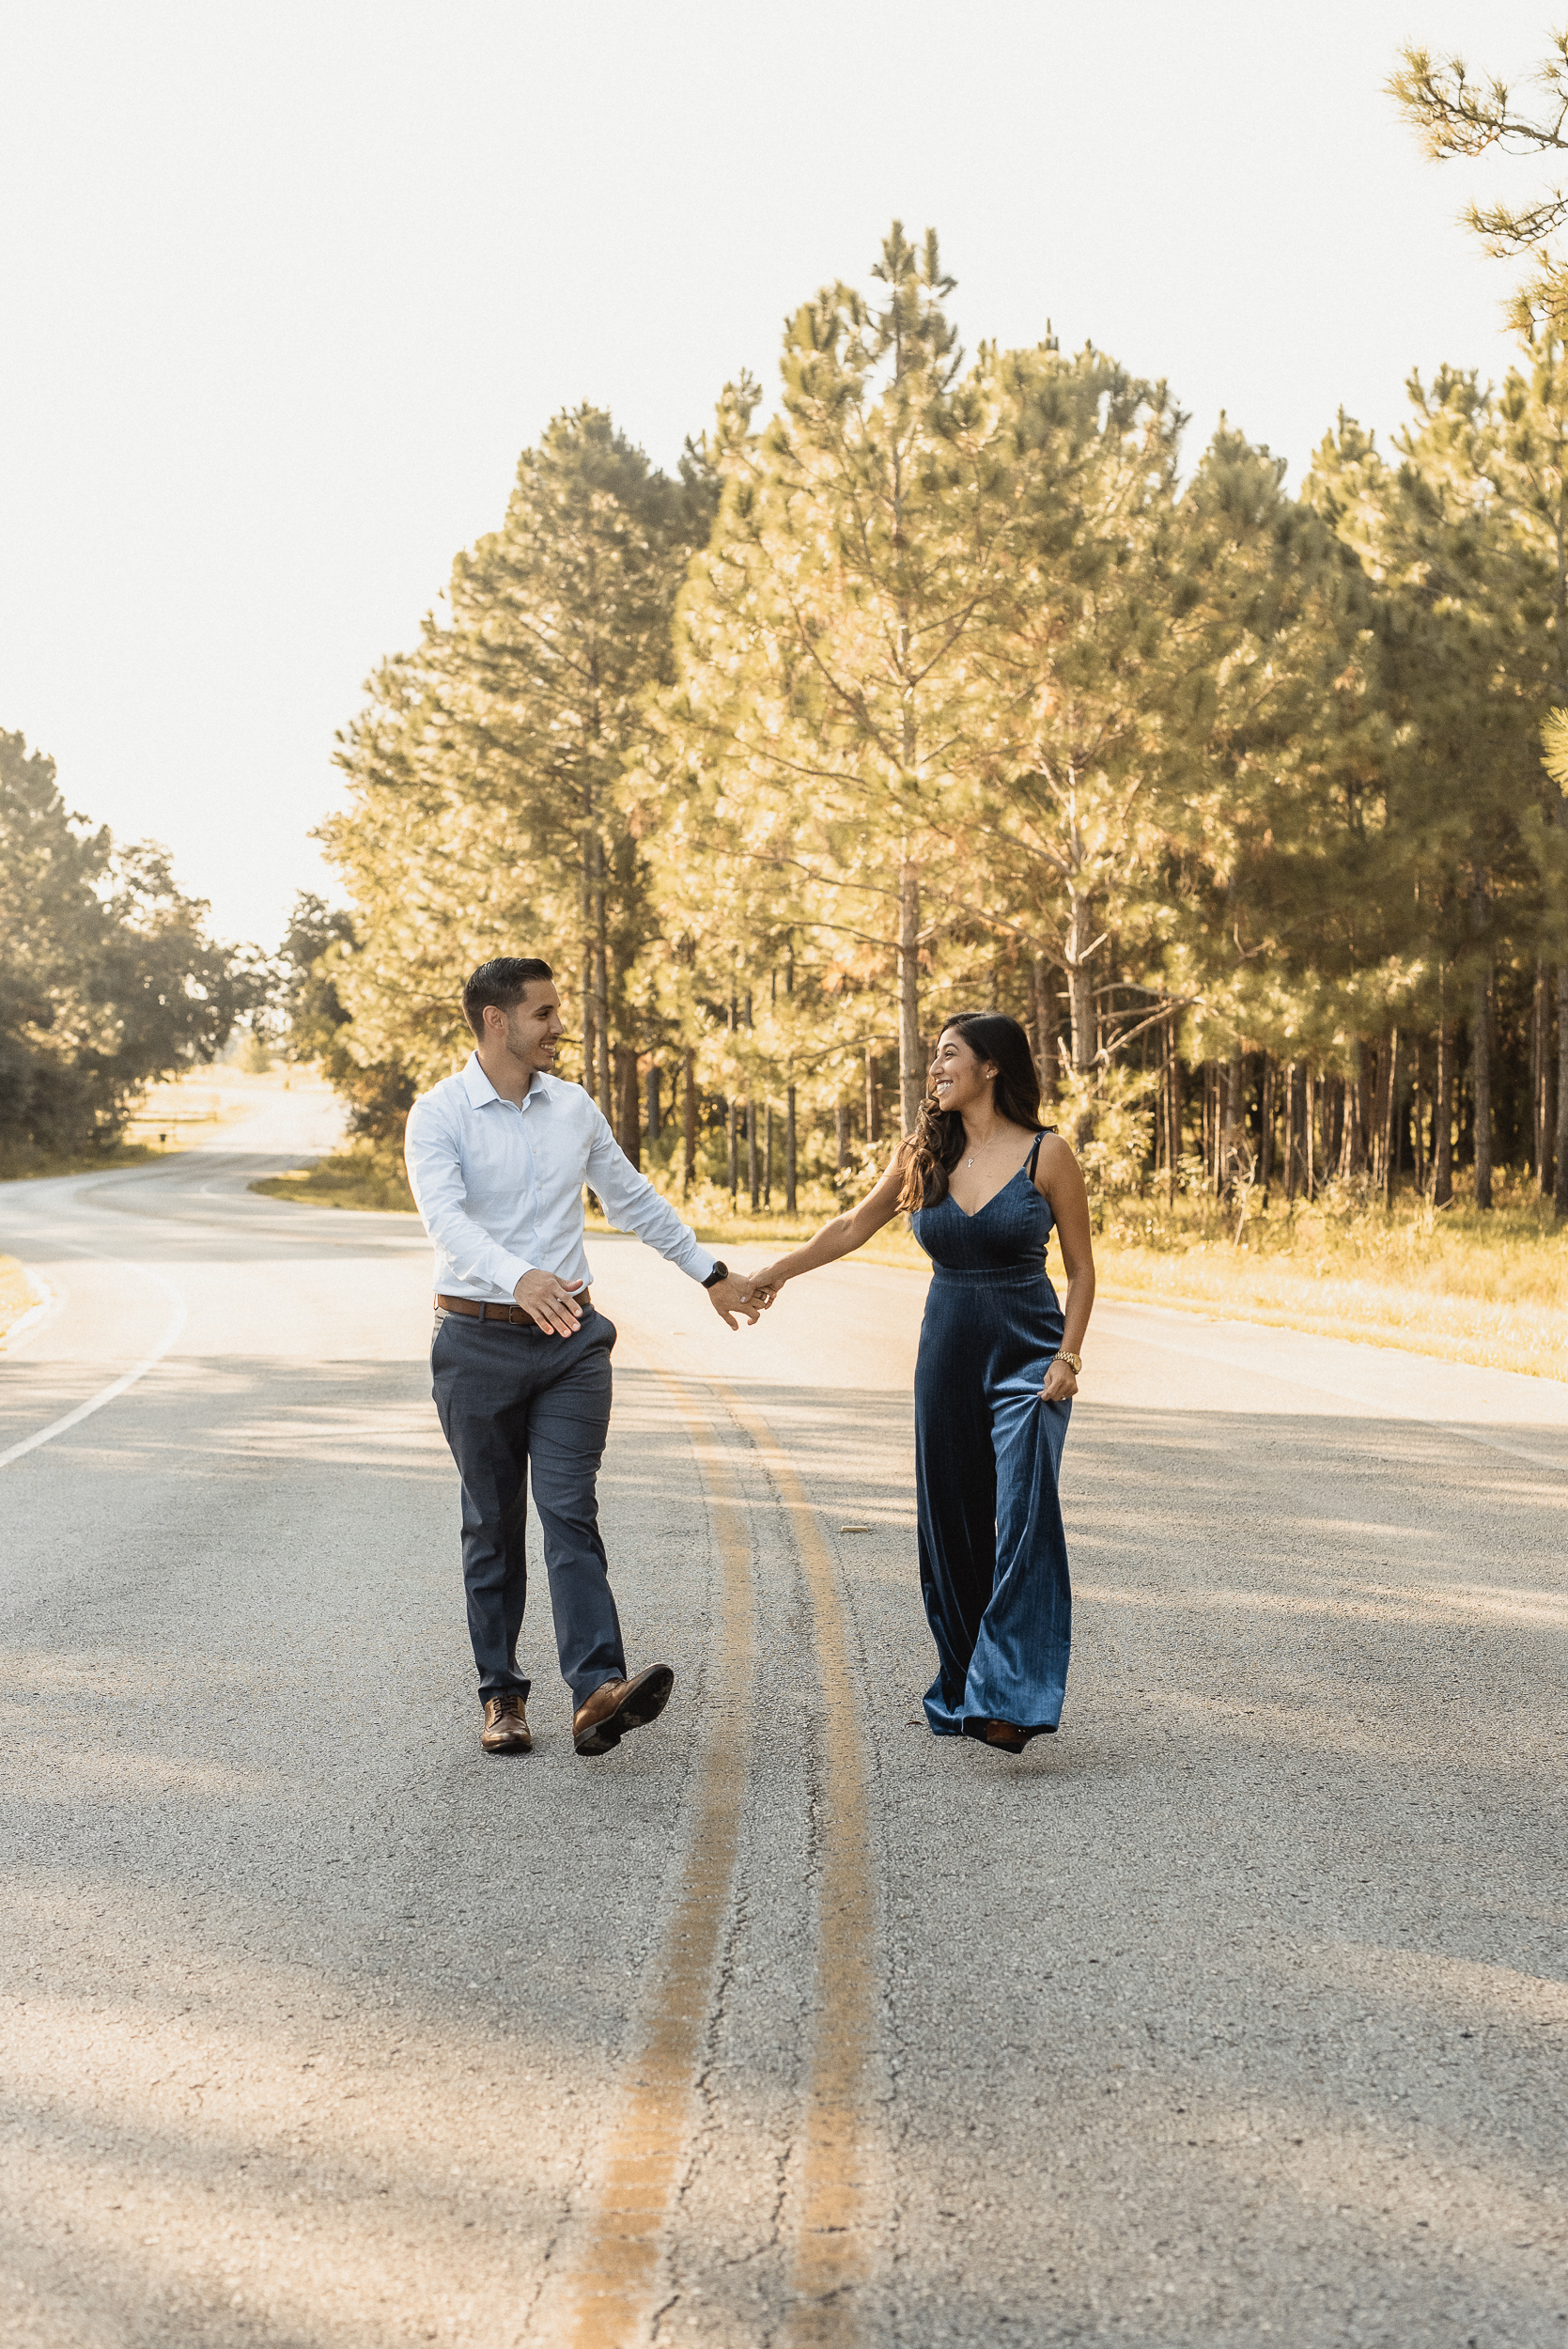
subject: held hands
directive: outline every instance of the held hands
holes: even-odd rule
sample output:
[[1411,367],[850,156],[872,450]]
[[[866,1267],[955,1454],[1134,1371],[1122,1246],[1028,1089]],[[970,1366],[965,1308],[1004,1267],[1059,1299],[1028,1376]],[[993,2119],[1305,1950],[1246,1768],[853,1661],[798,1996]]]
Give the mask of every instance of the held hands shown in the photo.
[[784,1283],[779,1276],[776,1266],[768,1266],[749,1277],[753,1299],[765,1307],[772,1305]]
[[582,1282],[566,1280],[536,1269],[521,1277],[513,1291],[515,1300],[540,1330],[564,1336],[573,1335],[582,1323],[582,1313],[575,1300],[575,1293],[584,1285]]
[[734,1316],[737,1313],[743,1315],[749,1326],[754,1324],[770,1299],[768,1295],[759,1293],[757,1283],[749,1276],[737,1272],[733,1272],[706,1291],[714,1309],[733,1330],[739,1326]]
[[[514,1299],[541,1330],[569,1338],[581,1327],[582,1315],[576,1295],[585,1284],[535,1269],[521,1278],[513,1289]],[[739,1328],[734,1316],[740,1313],[751,1326],[772,1299],[743,1274],[733,1273],[706,1292],[715,1310],[732,1330]]]
[[1042,1401],[1048,1403],[1070,1400],[1078,1392],[1078,1379],[1070,1365],[1063,1360],[1053,1360],[1048,1366],[1041,1391]]

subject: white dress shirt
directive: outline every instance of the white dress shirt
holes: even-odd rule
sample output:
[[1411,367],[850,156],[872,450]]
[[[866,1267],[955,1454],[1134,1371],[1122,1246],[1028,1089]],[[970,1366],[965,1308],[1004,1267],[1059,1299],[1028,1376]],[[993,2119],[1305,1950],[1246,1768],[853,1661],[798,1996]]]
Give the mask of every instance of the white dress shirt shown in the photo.
[[406,1123],[405,1159],[411,1188],[435,1252],[435,1290],[475,1299],[509,1302],[519,1280],[536,1268],[567,1281],[587,1282],[582,1187],[591,1186],[615,1226],[629,1230],[700,1283],[712,1271],[715,1260],[648,1181],[630,1166],[601,1112],[580,1085],[537,1072],[520,1106],[498,1096],[474,1052],[462,1070],[417,1099]]

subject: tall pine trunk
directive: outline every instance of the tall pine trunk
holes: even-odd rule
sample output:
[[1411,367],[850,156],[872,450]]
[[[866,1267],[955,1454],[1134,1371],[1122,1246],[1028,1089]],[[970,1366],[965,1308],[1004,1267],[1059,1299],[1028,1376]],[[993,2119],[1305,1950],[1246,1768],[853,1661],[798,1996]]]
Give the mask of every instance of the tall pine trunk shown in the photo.
[[1219,1143],[1217,1189],[1227,1196],[1234,1194],[1242,1177],[1242,1159],[1244,1062],[1241,1053],[1235,1053],[1226,1065],[1223,1077],[1221,1130]]
[[1258,1177],[1263,1203],[1266,1208],[1273,1170],[1273,1153],[1278,1066],[1273,1054],[1264,1053],[1260,1100],[1260,1128]]
[[1068,986],[1071,1056],[1075,1072],[1080,1075],[1093,1071],[1097,1057],[1098,1038],[1094,988],[1087,957],[1094,941],[1092,899],[1075,890],[1071,898],[1071,921],[1066,941],[1066,964]]
[[1560,1219],[1568,1216],[1568,962],[1557,971],[1557,1081],[1555,1167],[1553,1195],[1555,1216]]
[[[1491,1209],[1493,1200],[1491,1082],[1494,1041],[1492,968],[1490,956],[1483,956],[1473,983],[1471,1027],[1471,1085],[1474,1120],[1474,1204],[1478,1209]],[[1487,909],[1487,879],[1481,867],[1472,870],[1471,895],[1472,926],[1479,938],[1485,933]]]
[[[786,1088],[784,1149],[785,1155],[785,1210],[792,1215],[796,1212],[797,1199],[797,1090],[792,1081]],[[786,997],[792,997],[794,992],[795,968],[792,931],[786,937],[784,970]]]
[[1054,976],[1048,958],[1039,954],[1031,959],[1031,986],[1035,1063],[1040,1081],[1043,1112],[1055,1106],[1060,1067],[1060,1029]]
[[1342,1180],[1348,1180],[1366,1170],[1368,1091],[1365,1067],[1365,1047],[1358,1046],[1358,1074],[1343,1080],[1340,1088],[1343,1097],[1343,1120],[1341,1128],[1338,1171]]
[[1173,1018],[1166,1022],[1162,1031],[1164,1050],[1161,1073],[1160,1104],[1167,1182],[1167,1204],[1173,1209],[1179,1190],[1183,1112],[1181,1066],[1175,1040],[1175,1023]]
[[1434,1091],[1433,1176],[1432,1195],[1435,1206],[1448,1206],[1452,1198],[1454,1097],[1456,1064],[1456,1029],[1452,1019],[1443,1016],[1436,1033],[1436,1060]]
[[1383,1199],[1386,1208],[1392,1206],[1398,1168],[1398,1132],[1397,1120],[1400,1043],[1400,1034],[1397,1027],[1390,1031],[1387,1046],[1387,1065],[1379,1141]]
[[849,1148],[850,1114],[847,1105],[841,1100],[835,1106],[835,1171],[842,1175],[847,1169],[849,1161]]
[[866,1125],[868,1147],[878,1144],[881,1140],[881,1087],[877,1055],[874,1046],[868,1044],[865,1050],[865,1083]]
[[902,1131],[911,1132],[917,1120],[926,1084],[919,1021],[919,961],[920,888],[918,864],[906,857],[900,867],[898,969],[899,974],[899,1068]]
[[1550,1195],[1550,1164],[1552,1141],[1549,1120],[1549,1039],[1551,1012],[1548,975],[1545,961],[1538,956],[1532,986],[1529,1044],[1530,1115],[1529,1166],[1538,1196],[1544,1199]]
[[697,1119],[697,1094],[694,1050],[687,1049],[683,1060],[683,1195],[689,1193],[695,1180]]
[[747,1179],[751,1208],[755,1213],[759,1204],[759,1191],[756,1111],[754,1102],[748,1101],[745,1112],[747,1152]]
[[595,1049],[596,1035],[595,1001],[594,848],[591,785],[583,786],[584,828],[582,844],[582,874],[581,1006],[583,1086],[591,1100],[597,1098]]
[[1324,1136],[1322,1179],[1326,1182],[1331,1179],[1340,1167],[1348,1124],[1346,1104],[1349,1088],[1345,1080],[1336,1073],[1325,1081],[1323,1091],[1323,1115]]
[[623,1046],[617,1051],[620,1067],[620,1081],[617,1120],[617,1139],[622,1150],[633,1167],[641,1168],[641,1156],[637,1054],[634,1047]]
[[607,1117],[614,1118],[611,1073],[611,1044],[609,1016],[606,864],[602,841],[596,838],[594,908],[595,921],[594,959],[596,1038],[598,1102]]

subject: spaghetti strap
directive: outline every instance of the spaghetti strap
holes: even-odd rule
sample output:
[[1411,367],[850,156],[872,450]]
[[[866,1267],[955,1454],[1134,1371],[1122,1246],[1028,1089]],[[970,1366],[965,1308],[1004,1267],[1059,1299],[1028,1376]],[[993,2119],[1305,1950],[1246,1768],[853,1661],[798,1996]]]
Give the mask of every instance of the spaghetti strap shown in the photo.
[[1050,1128],[1044,1128],[1036,1133],[1032,1148],[1025,1162],[1025,1170],[1032,1183],[1034,1179],[1036,1164],[1040,1143],[1048,1133],[1055,1130]]

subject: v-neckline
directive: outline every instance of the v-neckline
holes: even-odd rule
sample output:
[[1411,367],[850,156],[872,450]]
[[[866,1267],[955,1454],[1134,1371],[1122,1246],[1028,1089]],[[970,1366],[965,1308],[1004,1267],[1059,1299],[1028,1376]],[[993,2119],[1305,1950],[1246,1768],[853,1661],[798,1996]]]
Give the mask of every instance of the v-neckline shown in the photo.
[[1027,1157],[1006,1182],[972,1213],[964,1209],[950,1188],[948,1194],[960,1214],[968,1221],[975,1221],[987,1210],[1026,1170],[1028,1162]]

